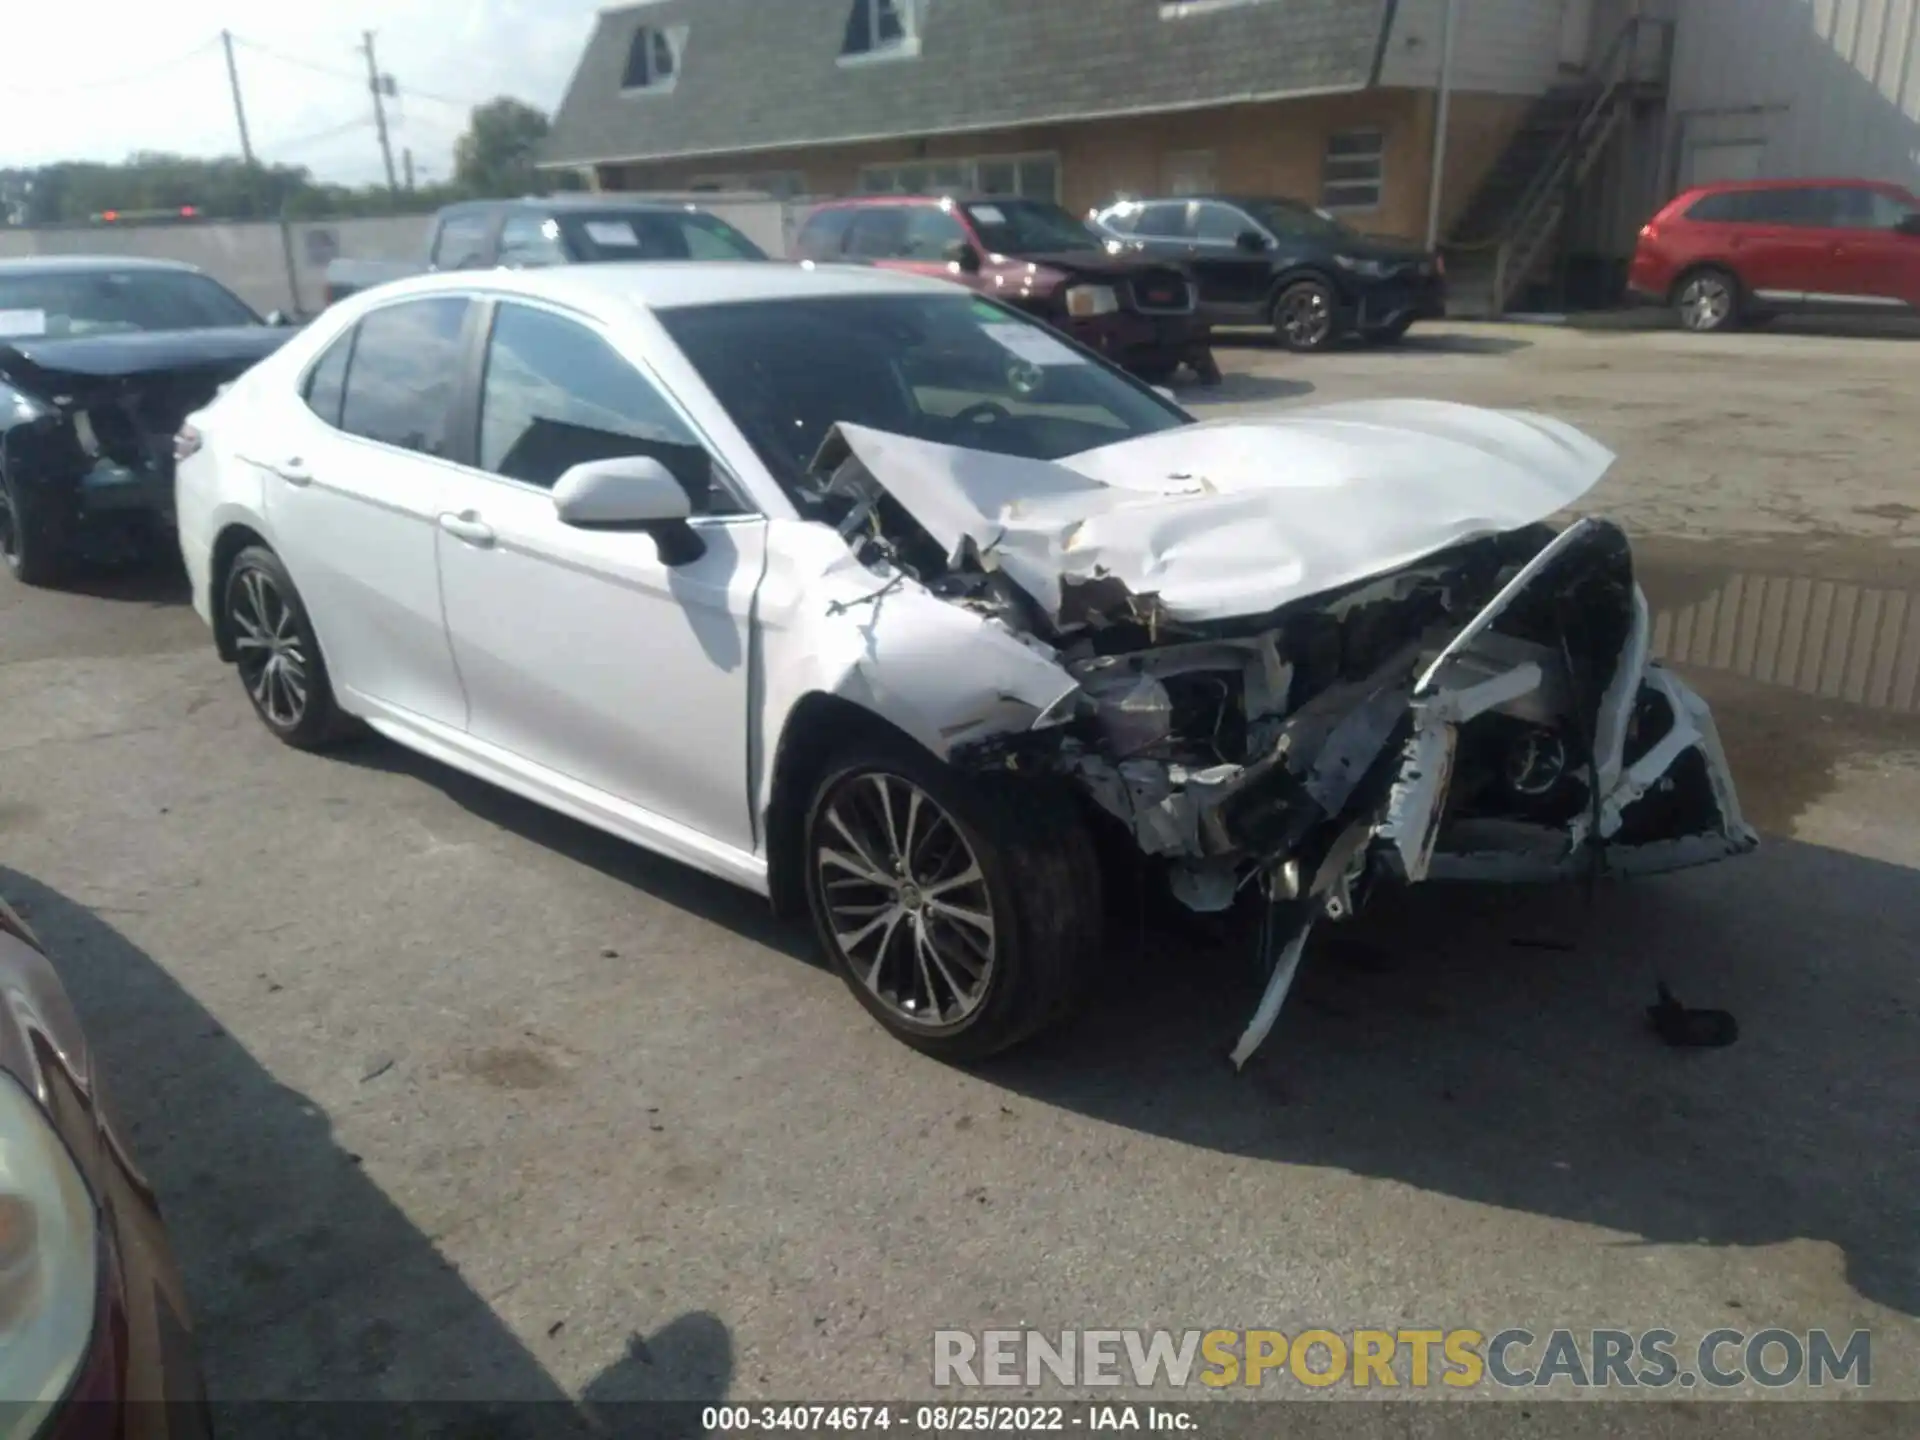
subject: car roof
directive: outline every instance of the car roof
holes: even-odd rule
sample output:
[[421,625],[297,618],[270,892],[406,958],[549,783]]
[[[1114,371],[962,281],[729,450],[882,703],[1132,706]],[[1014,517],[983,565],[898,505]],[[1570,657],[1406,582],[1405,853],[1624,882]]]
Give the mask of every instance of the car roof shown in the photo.
[[538,196],[456,202],[443,207],[441,214],[493,214],[505,211],[521,211],[541,214],[583,212],[620,212],[631,213],[700,212],[699,205],[685,201],[649,199],[629,195],[575,192],[542,197]]
[[1007,204],[1019,202],[1035,203],[1031,197],[965,192],[946,193],[883,194],[843,197],[821,202],[814,206],[815,211],[890,205],[944,205]]
[[449,271],[392,282],[366,293],[388,299],[403,295],[476,290],[546,299],[590,310],[629,304],[656,310],[739,302],[881,294],[961,295],[969,293],[948,281],[866,266],[745,260],[741,261],[652,261],[610,262],[509,271]]
[[76,273],[94,273],[114,271],[150,271],[200,274],[199,268],[181,261],[117,255],[36,255],[32,256],[0,258],[0,274],[40,273],[45,274]]
[[1891,194],[1911,195],[1911,191],[1898,183],[1857,177],[1794,177],[1785,178],[1737,180],[1713,182],[1693,187],[1685,192],[1683,197],[1697,197],[1708,194],[1774,190],[1788,190],[1818,188],[1864,188]]

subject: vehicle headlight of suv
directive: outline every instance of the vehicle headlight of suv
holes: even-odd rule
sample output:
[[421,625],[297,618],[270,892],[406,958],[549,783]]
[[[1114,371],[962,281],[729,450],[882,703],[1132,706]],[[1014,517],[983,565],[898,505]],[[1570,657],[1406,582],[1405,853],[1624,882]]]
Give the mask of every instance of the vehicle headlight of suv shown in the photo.
[[[44,1112],[15,1079],[0,1076],[0,1392],[36,1419],[60,1402],[87,1356],[93,1331],[99,1264],[97,1221],[93,1199],[75,1162]],[[33,1433],[30,1423],[12,1433]]]
[[1118,295],[1112,287],[1095,285],[1080,285],[1069,288],[1066,293],[1066,305],[1069,316],[1076,319],[1089,319],[1117,312],[1119,308]]
[[1388,262],[1377,260],[1345,256],[1335,256],[1335,263],[1352,273],[1365,278],[1376,279],[1383,278],[1392,272],[1395,266]]

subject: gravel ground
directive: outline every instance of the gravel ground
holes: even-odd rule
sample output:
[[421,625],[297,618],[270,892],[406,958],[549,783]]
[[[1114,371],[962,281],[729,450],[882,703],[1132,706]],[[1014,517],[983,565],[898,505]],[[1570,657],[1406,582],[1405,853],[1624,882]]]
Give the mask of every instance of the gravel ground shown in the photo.
[[[1254,346],[1226,350],[1227,385],[1194,401],[1204,415],[1319,399],[1410,394],[1543,409],[1588,427],[1623,457],[1592,501],[1637,532],[1666,651],[1714,701],[1748,807],[1769,838],[1755,858],[1602,893],[1431,890],[1378,910],[1315,954],[1272,1041],[1243,1079],[1221,1061],[1258,988],[1241,955],[1158,934],[1118,937],[1094,1012],[1059,1037],[974,1075],[939,1067],[891,1042],[760,902],[375,741],[323,760],[282,749],[254,722],[171,576],[139,577],[51,595],[0,581],[0,890],[23,902],[69,979],[140,1157],[167,1204],[216,1397],[838,1399],[925,1396],[935,1328],[1462,1326],[1873,1329],[1875,1394],[1920,1399],[1920,1014],[1914,968],[1920,949],[1920,492],[1912,343],[1778,334],[1725,338],[1433,326],[1397,350],[1299,359]],[[1744,1037],[1724,1052],[1662,1050],[1641,1021],[1659,973],[1688,1000],[1736,1011]]]

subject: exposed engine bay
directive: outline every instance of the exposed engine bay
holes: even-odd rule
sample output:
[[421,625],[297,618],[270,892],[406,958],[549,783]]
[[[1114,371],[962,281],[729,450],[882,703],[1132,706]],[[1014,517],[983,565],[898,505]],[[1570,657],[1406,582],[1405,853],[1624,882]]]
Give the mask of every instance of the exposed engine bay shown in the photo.
[[[962,739],[947,757],[959,767],[1066,776],[1164,872],[1175,898],[1194,911],[1224,911],[1250,886],[1266,898],[1267,996],[1232,1057],[1243,1065],[1275,1021],[1312,925],[1350,916],[1378,884],[1440,877],[1514,881],[1675,870],[1754,848],[1706,706],[1649,657],[1650,621],[1623,531],[1591,518],[1557,532],[1543,519],[1598,478],[1613,458],[1588,439],[1532,424],[1533,437],[1473,438],[1487,459],[1477,483],[1505,497],[1483,505],[1471,465],[1419,492],[1398,489],[1397,510],[1331,482],[1279,488],[1246,478],[1249,455],[1285,468],[1290,457],[1274,426],[1201,426],[1050,463],[1010,459],[841,426],[814,466],[813,516],[836,526],[862,563],[894,584],[915,583],[1050,659],[1071,683],[1026,725]],[[1473,415],[1463,407],[1418,407],[1413,417],[1436,433],[1433,467],[1444,472]],[[1565,485],[1532,493],[1525,472],[1542,440],[1540,465],[1562,464]],[[1340,460],[1352,469],[1355,437],[1336,425]],[[1173,437],[1185,437],[1177,470],[1165,465]],[[1303,473],[1329,456],[1302,451]]]

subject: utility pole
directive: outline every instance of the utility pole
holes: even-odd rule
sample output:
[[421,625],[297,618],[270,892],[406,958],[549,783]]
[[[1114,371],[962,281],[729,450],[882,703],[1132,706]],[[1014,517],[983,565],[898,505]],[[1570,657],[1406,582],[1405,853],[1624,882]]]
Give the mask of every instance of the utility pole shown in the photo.
[[383,159],[388,186],[391,193],[398,194],[398,184],[384,110],[383,99],[391,82],[380,74],[376,62],[373,30],[363,32],[363,50],[367,64],[370,91],[373,99],[376,128]]
[[1442,33],[1437,90],[1426,244],[1430,250],[1438,246],[1443,185],[1443,172],[1446,159],[1451,96],[1453,83],[1456,0],[1443,0]]
[[231,92],[238,128],[243,159],[250,171],[255,164],[237,71],[231,32],[223,30],[221,34]]
[[405,188],[410,194],[415,188],[415,179],[413,158],[410,147],[403,149],[402,156]]

